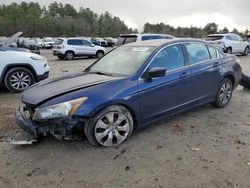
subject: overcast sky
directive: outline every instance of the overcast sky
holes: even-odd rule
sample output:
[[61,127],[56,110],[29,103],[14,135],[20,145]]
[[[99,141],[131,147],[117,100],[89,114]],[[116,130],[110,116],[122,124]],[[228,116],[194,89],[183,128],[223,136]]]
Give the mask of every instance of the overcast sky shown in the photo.
[[[218,24],[220,28],[227,27],[230,29],[236,28],[243,31],[247,28],[250,30],[250,0],[177,0],[148,0],[150,1],[142,0],[132,0],[128,1],[122,0],[57,0],[57,2],[67,3],[71,4],[78,9],[81,7],[88,7],[97,13],[101,13],[107,11],[116,16],[119,16],[130,27],[142,29],[145,22],[154,23],[159,23],[161,22],[175,26],[199,26],[197,27],[203,26],[210,22],[214,22]],[[33,0],[33,2],[38,2],[42,5],[47,5],[56,0]],[[23,0],[0,0],[0,4],[9,4],[13,2],[19,3]],[[31,2],[31,0],[25,0],[25,2]]]

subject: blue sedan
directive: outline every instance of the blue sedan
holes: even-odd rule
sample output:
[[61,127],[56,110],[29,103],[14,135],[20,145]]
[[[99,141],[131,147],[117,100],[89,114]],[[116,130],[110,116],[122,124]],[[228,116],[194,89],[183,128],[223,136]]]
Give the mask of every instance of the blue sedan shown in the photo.
[[16,121],[19,126],[33,134],[37,138],[47,135],[53,135],[57,138],[67,138],[75,134],[80,134],[84,133],[91,144],[109,147],[118,145],[122,143],[132,134],[133,130],[144,126],[160,119],[171,116],[176,114],[204,104],[210,103],[219,108],[227,106],[232,96],[233,91],[241,80],[242,70],[237,57],[233,55],[225,54],[210,44],[201,40],[189,39],[174,39],[172,40],[155,40],[128,44],[115,49],[97,61],[81,73],[39,83],[31,87],[22,93],[20,97],[22,104],[16,111]]

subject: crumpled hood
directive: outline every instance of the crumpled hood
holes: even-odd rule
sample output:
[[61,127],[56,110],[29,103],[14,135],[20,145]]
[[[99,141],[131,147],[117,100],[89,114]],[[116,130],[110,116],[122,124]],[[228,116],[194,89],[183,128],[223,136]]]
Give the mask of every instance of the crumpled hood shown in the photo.
[[26,90],[20,95],[20,99],[23,103],[35,106],[41,103],[57,96],[59,96],[69,92],[74,91],[88,87],[104,83],[115,80],[120,79],[119,77],[110,77],[108,76],[89,73],[82,73],[78,74],[75,74],[52,80],[46,81],[41,82],[32,86]]

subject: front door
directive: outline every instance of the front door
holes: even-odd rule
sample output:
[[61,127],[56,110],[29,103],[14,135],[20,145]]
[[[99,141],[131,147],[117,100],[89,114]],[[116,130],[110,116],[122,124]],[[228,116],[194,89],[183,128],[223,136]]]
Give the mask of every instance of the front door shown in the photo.
[[138,83],[140,105],[141,115],[141,119],[143,124],[162,117],[162,116],[170,114],[179,109],[182,109],[189,101],[190,97],[189,90],[190,76],[190,72],[189,68],[185,66],[185,62],[184,58],[182,45],[178,44],[166,47],[160,51],[152,61],[147,70],[157,67],[164,67],[167,71],[165,76],[157,78],[147,79],[140,79]]

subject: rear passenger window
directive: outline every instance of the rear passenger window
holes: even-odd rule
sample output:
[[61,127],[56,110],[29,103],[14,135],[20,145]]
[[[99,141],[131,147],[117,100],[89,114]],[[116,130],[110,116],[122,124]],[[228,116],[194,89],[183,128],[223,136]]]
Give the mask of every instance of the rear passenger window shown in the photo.
[[181,45],[177,44],[179,45],[174,45],[167,47],[161,51],[160,52],[154,59],[151,63],[149,67],[149,68],[162,67],[166,68],[167,71],[173,70],[185,66],[185,64],[183,52]]
[[187,43],[189,44],[185,44],[188,54],[189,65],[190,64],[194,64],[205,61],[210,60],[210,56],[207,48],[205,44],[201,43]]
[[211,58],[211,59],[215,59],[218,58],[217,50],[213,47],[209,46],[208,47],[209,51]]
[[68,40],[67,44],[70,45],[79,45],[77,46],[83,45],[82,40],[81,40],[72,39]]

